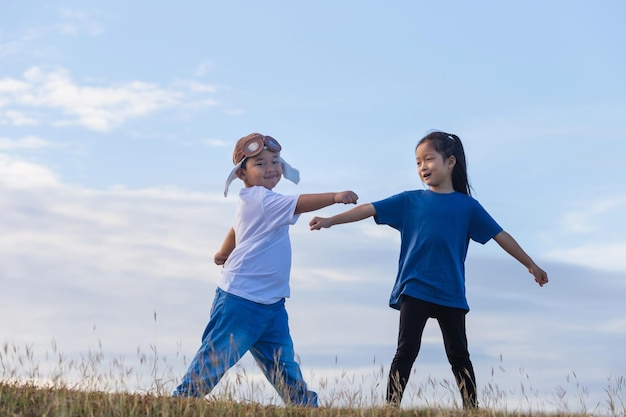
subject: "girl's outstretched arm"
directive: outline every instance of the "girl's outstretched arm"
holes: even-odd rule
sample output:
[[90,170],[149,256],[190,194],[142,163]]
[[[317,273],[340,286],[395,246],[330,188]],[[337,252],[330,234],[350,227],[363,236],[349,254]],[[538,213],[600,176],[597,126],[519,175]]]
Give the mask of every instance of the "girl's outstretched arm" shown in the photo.
[[315,194],[301,194],[298,199],[295,211],[296,214],[318,210],[325,207],[338,203],[347,204],[356,204],[358,198],[357,194],[351,191],[344,191],[336,193],[335,192]]
[[541,286],[542,286],[548,282],[548,277],[546,272],[540,268],[520,246],[511,235],[504,231],[500,231],[493,239],[508,253],[525,266],[534,277],[536,282]]
[[370,203],[366,203],[358,206],[354,208],[338,214],[329,218],[315,217],[309,222],[310,230],[319,230],[322,228],[329,228],[334,225],[358,221],[376,215],[375,207]]
[[231,253],[234,249],[236,245],[235,242],[235,233],[232,227],[227,234],[225,239],[222,245],[219,250],[214,256],[214,261],[216,265],[223,265],[228,258]]

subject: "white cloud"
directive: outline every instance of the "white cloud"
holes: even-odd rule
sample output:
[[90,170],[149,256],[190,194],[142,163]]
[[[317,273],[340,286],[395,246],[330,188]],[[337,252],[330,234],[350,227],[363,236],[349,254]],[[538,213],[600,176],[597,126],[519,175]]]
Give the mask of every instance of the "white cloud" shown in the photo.
[[91,35],[99,35],[105,32],[104,27],[94,16],[95,13],[75,10],[67,8],[64,8],[59,12],[63,22],[56,25],[57,30],[64,35],[76,35],[84,33]]
[[105,30],[104,25],[99,21],[105,14],[98,12],[89,12],[73,10],[64,8],[59,11],[60,19],[60,23],[53,23],[42,25],[29,27],[23,30],[11,33],[3,33],[2,39],[0,39],[0,60],[7,57],[22,56],[49,56],[56,49],[42,43],[53,34],[72,35],[72,36],[86,34],[92,36],[101,35]]
[[216,93],[218,89],[215,85],[208,84],[199,82],[192,80],[177,80],[174,85],[188,90],[193,92],[200,93]]
[[546,252],[544,256],[549,259],[566,263],[579,265],[592,268],[617,272],[626,272],[626,243],[621,242],[613,243],[605,243],[597,242],[595,243],[587,243],[569,248],[555,249]]
[[195,77],[202,77],[206,75],[209,71],[215,67],[214,63],[210,61],[209,61],[201,63],[194,72]]
[[[21,188],[58,187],[60,183],[55,173],[39,165],[23,161],[13,159],[0,153],[0,184],[4,185],[11,188]],[[38,142],[37,138],[29,140],[31,141]],[[0,139],[0,150],[2,147],[2,139]],[[29,141],[28,137],[25,141]]]
[[14,94],[24,92],[30,89],[30,85],[26,82],[9,78],[0,79],[0,94],[12,93]]
[[0,123],[5,123],[16,126],[38,125],[39,124],[37,120],[33,118],[27,116],[21,112],[8,110],[4,113],[5,119],[0,118]]
[[201,142],[210,147],[224,148],[228,148],[233,145],[230,142],[219,139],[205,139]]
[[545,239],[554,242],[555,246],[545,252],[546,258],[573,264],[605,270],[626,272],[626,242],[623,237],[626,232],[626,223],[623,219],[623,214],[626,209],[626,197],[621,194],[611,195],[605,193],[604,197],[576,203],[576,208],[567,210],[560,216],[560,220],[554,228],[545,232]]
[[619,194],[620,195],[609,196],[585,203],[578,208],[570,211],[563,214],[560,225],[563,233],[583,234],[587,234],[598,231],[598,229],[606,231],[612,230],[621,223],[620,220],[626,207],[626,196]]
[[17,139],[13,139],[0,137],[0,150],[25,149],[33,149],[44,148],[52,145],[50,143],[35,136],[27,136]]
[[49,123],[57,126],[74,125],[81,125],[93,130],[107,131],[135,118],[144,117],[162,109],[180,106],[182,108],[205,108],[217,105],[216,100],[205,96],[215,91],[210,85],[194,82],[176,82],[172,88],[165,88],[154,84],[137,81],[107,85],[80,85],[73,79],[68,71],[62,68],[50,71],[46,71],[39,67],[30,67],[24,74],[24,81],[6,77],[0,81],[0,105],[9,108],[5,114],[12,114],[14,122],[33,124],[40,122],[31,115],[26,114],[29,109],[42,109],[60,112],[62,116],[52,114],[44,121],[57,119]]
[[39,49],[36,45],[36,41],[40,40],[44,36],[45,30],[38,28],[30,28],[18,33],[3,33],[3,37],[0,40],[0,60],[7,59],[5,58],[29,54],[38,53]]
[[626,317],[620,317],[611,319],[601,324],[599,330],[604,332],[611,333],[617,335],[622,335],[626,334]]
[[169,92],[161,89],[156,85],[139,82],[132,82],[112,87],[79,86],[71,78],[68,72],[63,69],[44,74],[39,68],[32,68],[25,73],[25,78],[32,83],[30,93],[16,98],[19,103],[26,106],[59,109],[65,114],[76,116],[78,120],[70,124],[77,123],[95,130],[108,130],[130,118],[143,116],[158,109],[175,105],[179,98],[179,94],[175,92]]

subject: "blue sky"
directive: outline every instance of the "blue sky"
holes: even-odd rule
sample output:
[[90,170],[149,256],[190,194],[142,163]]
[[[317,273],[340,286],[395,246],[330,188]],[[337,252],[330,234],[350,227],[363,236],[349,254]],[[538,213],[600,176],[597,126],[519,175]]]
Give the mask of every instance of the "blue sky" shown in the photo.
[[[457,133],[464,142],[475,197],[548,273],[551,283],[540,289],[525,270],[494,243],[471,245],[467,261],[468,335],[483,403],[489,403],[488,387],[495,385],[509,394],[501,401],[509,407],[543,410],[586,407],[593,410],[607,408],[607,388],[626,373],[622,347],[626,341],[626,224],[623,217],[626,207],[626,96],[623,18],[626,6],[620,1],[441,2],[373,1],[314,2],[120,2],[3,2],[0,15],[0,280],[0,341],[13,346],[30,346],[43,357],[54,348],[78,359],[95,348],[140,369],[137,350],[150,353],[155,345],[174,383],[195,351],[208,314],[219,269],[210,261],[231,224],[239,183],[234,183],[227,199],[222,194],[236,139],[255,131],[275,136],[283,146],[282,156],[302,173],[300,185],[282,181],[275,191],[287,194],[355,190],[363,203],[375,201],[404,190],[421,188],[414,161],[414,145],[431,128]],[[292,298],[288,301],[293,337],[307,378],[328,404],[334,401],[332,386],[367,391],[380,367],[387,370],[395,349],[397,313],[387,307],[400,241],[395,231],[367,221],[313,233],[306,227],[312,215],[304,215],[292,229]],[[428,324],[406,405],[454,401],[453,395],[416,395],[430,379],[452,379],[435,322]],[[244,362],[242,369],[256,379],[254,365]],[[373,388],[372,402],[382,400],[381,387]],[[320,211],[323,216],[344,209],[337,206]],[[341,379],[345,374],[357,376],[352,384]]]

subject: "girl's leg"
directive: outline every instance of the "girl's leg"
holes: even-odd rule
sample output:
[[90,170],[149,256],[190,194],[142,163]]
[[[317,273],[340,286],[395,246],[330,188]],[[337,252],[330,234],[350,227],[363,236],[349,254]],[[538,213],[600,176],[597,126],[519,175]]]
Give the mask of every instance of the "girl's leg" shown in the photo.
[[437,319],[442,332],[446,354],[450,364],[461,394],[464,408],[476,408],[477,404],[476,381],[473,367],[468,349],[465,320],[467,311],[462,309],[441,306],[438,310]]
[[288,316],[283,302],[273,305],[277,307],[272,320],[259,339],[250,350],[257,363],[264,373],[266,377],[278,392],[285,404],[312,407],[317,407],[317,393],[308,390],[307,385],[303,378],[299,364],[296,362],[293,344],[288,325]]
[[211,313],[210,320],[203,334],[202,343],[181,382],[174,392],[173,396],[185,396],[202,397],[212,390],[230,367],[231,367],[246,353],[259,337],[269,318],[264,306],[232,295],[218,289],[215,298]]
[[401,302],[400,317],[397,350],[391,365],[388,381],[386,400],[391,405],[399,406],[403,397],[403,393],[409,378],[411,369],[420,349],[422,336],[425,325],[429,316],[428,312],[429,304],[405,295],[402,295]]

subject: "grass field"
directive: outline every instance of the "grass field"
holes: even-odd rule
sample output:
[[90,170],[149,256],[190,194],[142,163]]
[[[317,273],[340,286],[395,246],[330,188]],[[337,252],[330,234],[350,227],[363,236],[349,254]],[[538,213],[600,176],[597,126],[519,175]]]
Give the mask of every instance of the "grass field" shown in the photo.
[[[384,417],[407,416],[455,416],[459,415],[484,416],[593,416],[626,417],[626,405],[622,397],[626,390],[626,382],[623,377],[611,380],[605,391],[606,397],[602,404],[585,404],[585,388],[581,387],[573,394],[575,405],[570,407],[565,400],[549,411],[531,406],[531,398],[520,398],[517,407],[507,406],[507,390],[488,383],[479,395],[480,409],[465,412],[459,405],[457,388],[446,381],[438,381],[428,377],[419,387],[413,387],[407,396],[418,396],[423,406],[395,408],[385,406],[379,397],[385,376],[382,369],[367,382],[343,373],[336,381],[319,381],[316,388],[320,393],[320,408],[314,409],[284,406],[275,395],[268,395],[266,382],[246,373],[245,369],[236,372],[234,377],[222,381],[216,393],[207,400],[173,398],[170,394],[174,381],[181,375],[174,375],[154,348],[147,354],[138,351],[138,364],[147,370],[148,375],[140,375],[140,370],[127,366],[121,358],[107,359],[101,351],[85,353],[78,359],[70,359],[58,351],[55,345],[43,357],[38,357],[30,346],[18,347],[5,343],[0,352],[0,417],[59,417],[160,416],[164,417],[193,416],[312,416],[361,416]],[[555,392],[556,399],[565,397],[565,392]],[[532,396],[522,388],[521,397]]]

